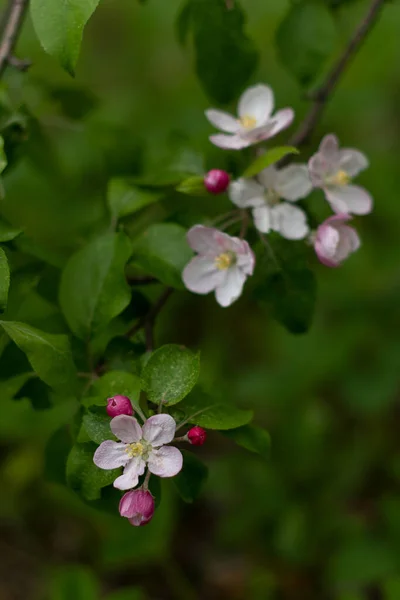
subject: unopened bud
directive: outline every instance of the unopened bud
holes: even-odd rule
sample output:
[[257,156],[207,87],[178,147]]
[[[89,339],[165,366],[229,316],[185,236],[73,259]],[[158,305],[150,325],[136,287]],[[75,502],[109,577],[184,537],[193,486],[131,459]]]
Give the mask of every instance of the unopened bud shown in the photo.
[[226,171],[217,169],[213,169],[206,174],[204,178],[204,184],[208,192],[216,195],[225,192],[229,185],[230,181],[230,176]]
[[106,409],[107,413],[110,417],[115,417],[121,415],[128,415],[130,416],[134,414],[133,408],[130,400],[127,396],[117,395],[107,399],[107,405]]
[[140,489],[127,492],[121,499],[119,506],[120,515],[129,519],[130,523],[135,526],[143,526],[150,522],[154,514],[155,506],[153,497],[149,491]]
[[188,431],[187,436],[188,439],[191,444],[196,446],[200,446],[204,444],[206,440],[207,436],[207,434],[205,430],[199,426],[195,426]]

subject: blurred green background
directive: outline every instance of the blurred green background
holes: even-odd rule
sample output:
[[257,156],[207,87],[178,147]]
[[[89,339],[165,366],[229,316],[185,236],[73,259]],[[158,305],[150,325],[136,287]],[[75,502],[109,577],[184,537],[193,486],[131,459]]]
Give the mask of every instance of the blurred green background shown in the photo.
[[[300,337],[289,334],[246,295],[230,309],[221,309],[211,296],[204,298],[177,291],[160,317],[156,331],[157,343],[178,342],[202,350],[202,384],[219,390],[230,403],[257,410],[255,422],[269,429],[272,441],[270,461],[235,446],[222,435],[210,434],[208,444],[198,452],[210,467],[210,477],[199,501],[186,506],[166,484],[161,505],[149,527],[134,529],[117,516],[90,508],[63,486],[65,455],[62,438],[53,439],[45,453],[46,435],[1,416],[0,589],[0,600],[137,600],[225,600],[400,600],[400,443],[398,434],[400,387],[400,247],[399,243],[400,67],[398,44],[400,3],[388,2],[379,22],[343,78],[308,148],[301,155],[305,161],[325,133],[336,132],[344,145],[357,147],[368,155],[372,167],[359,178],[375,197],[375,212],[356,222],[364,245],[341,269],[330,270],[314,262],[319,284],[316,315],[310,332]],[[206,154],[208,167],[226,165],[224,152],[212,147],[207,138],[212,130],[202,113],[210,104],[193,72],[191,44],[181,49],[175,37],[175,22],[180,0],[148,0],[143,5],[133,0],[104,0],[88,25],[75,81],[41,50],[28,19],[16,53],[34,62],[27,75],[9,71],[6,79],[16,106],[36,124],[27,140],[17,124],[10,124],[11,137],[17,140],[4,181],[6,195],[1,201],[1,215],[26,232],[30,252],[55,266],[62,266],[70,253],[108,225],[105,197],[109,177],[145,173],[181,144]],[[298,123],[309,105],[301,89],[277,60],[273,36],[290,3],[283,0],[243,0],[250,32],[262,54],[258,70],[250,83],[265,82],[274,87],[277,107],[294,106]],[[169,198],[141,212],[127,224],[134,233],[153,221],[171,220],[187,226],[203,220],[204,215],[230,210],[227,199]],[[65,327],[55,305],[27,284],[24,299],[18,306],[18,318],[36,326],[52,323],[52,332]],[[343,3],[337,13],[338,53],[368,5],[367,1]],[[21,356],[9,346],[1,357],[0,376],[19,371]],[[327,210],[317,191],[309,201],[316,214]],[[40,405],[41,388],[34,386],[24,393]],[[49,266],[45,281],[54,283],[55,274]]]

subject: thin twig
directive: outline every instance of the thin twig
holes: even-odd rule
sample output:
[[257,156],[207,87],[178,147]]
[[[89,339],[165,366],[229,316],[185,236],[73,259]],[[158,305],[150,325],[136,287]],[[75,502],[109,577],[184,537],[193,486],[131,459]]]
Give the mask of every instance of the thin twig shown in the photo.
[[155,283],[159,283],[159,280],[154,277],[150,276],[127,276],[126,279],[128,284],[133,286],[134,285],[146,285]]
[[16,60],[13,56],[13,50],[18,38],[22,26],[25,13],[28,4],[28,0],[9,0],[5,20],[5,22],[0,41],[0,77],[2,76],[7,65],[10,63],[15,65]]
[[156,302],[150,309],[147,314],[143,317],[126,333],[126,337],[130,338],[143,328],[145,328],[146,338],[146,348],[149,352],[152,350],[154,345],[153,338],[153,329],[156,318],[168,300],[174,289],[167,287]]
[[289,144],[297,147],[307,142],[319,121],[326,105],[333,93],[343,73],[357,52],[370,31],[377,21],[385,0],[373,0],[366,14],[355,31],[346,48],[322,84],[311,96],[313,104],[298,129],[290,139]]

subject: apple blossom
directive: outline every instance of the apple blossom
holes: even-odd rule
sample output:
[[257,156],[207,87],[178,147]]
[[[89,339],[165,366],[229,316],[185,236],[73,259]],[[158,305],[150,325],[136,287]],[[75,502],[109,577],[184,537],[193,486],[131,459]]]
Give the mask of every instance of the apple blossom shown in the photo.
[[205,112],[207,118],[215,127],[225,132],[224,134],[218,134],[210,136],[210,141],[217,146],[226,149],[242,149],[272,137],[291,124],[294,117],[294,111],[290,108],[283,109],[272,115],[274,104],[274,95],[272,90],[268,85],[259,84],[247,89],[239,99],[238,108],[238,118],[220,110],[210,109]]
[[187,235],[188,242],[191,247],[198,255],[193,258],[184,269],[182,276],[185,286],[194,293],[205,294],[215,291],[216,299],[221,306],[226,307],[233,303],[241,294],[246,278],[253,274],[255,259],[254,255],[247,241],[231,236],[216,229],[197,225],[190,229]]
[[364,215],[371,212],[373,201],[371,196],[364,188],[350,183],[353,177],[369,166],[368,160],[364,154],[357,150],[350,148],[339,149],[338,139],[335,135],[331,134],[324,137],[317,153],[312,156],[309,162],[309,172],[314,186],[323,189],[327,200],[335,213]]
[[204,184],[208,192],[216,195],[225,192],[229,185],[230,180],[230,176],[226,171],[218,169],[213,169],[206,174],[204,178]]
[[129,519],[130,523],[135,526],[143,526],[150,522],[153,516],[155,508],[154,500],[152,494],[147,490],[140,489],[126,492],[120,501],[119,508],[120,515]]
[[321,263],[329,267],[338,267],[349,255],[357,250],[360,246],[360,240],[356,230],[345,223],[352,218],[345,214],[338,214],[330,217],[321,224],[314,235],[314,246],[317,256]]
[[129,415],[133,415],[134,413],[132,405],[130,400],[127,396],[117,395],[107,399],[107,405],[106,409],[107,413],[110,417],[115,417],[122,414]]
[[119,476],[114,482],[114,487],[123,490],[134,488],[138,484],[139,476],[143,474],[147,465],[150,472],[161,477],[173,477],[181,470],[183,462],[182,454],[177,448],[164,445],[169,443],[174,439],[176,426],[174,419],[168,414],[158,414],[147,419],[142,428],[134,417],[123,415],[118,416],[111,420],[110,427],[113,434],[121,441],[117,442],[110,440],[104,441],[95,452],[93,461],[97,467],[107,470],[124,467],[123,475]]
[[[257,229],[264,234],[273,231],[279,232],[284,238],[291,240],[303,239],[309,231],[305,212],[291,203],[308,195],[312,188],[306,165],[297,164],[289,166],[279,170],[273,165],[260,172],[258,176],[259,182],[252,179],[240,179],[230,184],[229,191],[229,196],[233,203],[242,208],[252,208],[254,223]],[[282,198],[289,202],[281,202]]]

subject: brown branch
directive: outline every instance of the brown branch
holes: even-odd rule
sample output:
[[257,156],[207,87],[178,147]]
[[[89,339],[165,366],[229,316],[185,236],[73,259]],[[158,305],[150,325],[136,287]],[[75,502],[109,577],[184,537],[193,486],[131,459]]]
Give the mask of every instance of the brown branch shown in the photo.
[[145,329],[146,345],[146,349],[151,352],[154,348],[153,331],[155,321],[158,315],[168,300],[174,289],[167,287],[163,292],[154,305],[150,309],[147,314],[138,321],[125,335],[129,338],[133,337],[137,333],[143,328]]
[[385,0],[373,0],[366,14],[360,23],[344,51],[322,84],[311,96],[313,104],[298,129],[290,139],[289,144],[297,147],[302,145],[309,139],[320,119],[327,103],[334,91],[343,73],[377,21]]
[[2,76],[8,64],[15,64],[15,60],[12,55],[16,43],[22,27],[23,21],[28,4],[28,0],[9,0],[1,36],[0,41],[0,77]]

